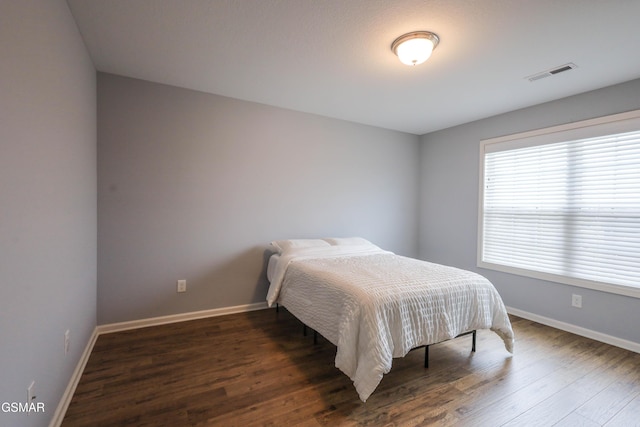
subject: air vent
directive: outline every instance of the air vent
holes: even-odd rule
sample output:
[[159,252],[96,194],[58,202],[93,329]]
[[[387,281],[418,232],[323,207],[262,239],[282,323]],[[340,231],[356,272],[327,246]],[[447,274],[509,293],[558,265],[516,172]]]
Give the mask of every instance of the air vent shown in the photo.
[[569,63],[554,68],[549,70],[534,74],[525,78],[532,82],[561,73],[571,70],[578,67],[573,63]]

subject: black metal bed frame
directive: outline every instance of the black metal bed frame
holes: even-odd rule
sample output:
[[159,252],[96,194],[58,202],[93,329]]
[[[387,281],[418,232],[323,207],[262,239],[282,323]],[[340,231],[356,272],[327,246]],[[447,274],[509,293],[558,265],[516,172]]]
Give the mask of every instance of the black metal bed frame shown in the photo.
[[[418,349],[424,347],[425,351],[424,368],[429,368],[429,348],[430,346],[438,344],[442,342],[449,341],[447,340],[440,342],[426,345],[417,347],[411,350]],[[472,330],[467,332],[462,333],[453,338],[453,339],[472,334],[472,352],[476,352],[476,330]]]
[[[446,340],[440,342],[416,347],[410,350],[411,351],[422,348],[425,348],[424,368],[429,368],[429,350],[430,346],[442,343],[450,340]],[[472,330],[460,334],[453,338],[453,339],[472,334],[472,347],[471,351],[476,353],[476,346],[477,330]],[[307,336],[307,325],[302,322],[303,328],[303,336]],[[314,334],[314,345],[318,344],[317,343],[317,339],[318,335],[317,331],[313,330]],[[276,303],[276,313],[280,312],[279,311],[279,304]]]

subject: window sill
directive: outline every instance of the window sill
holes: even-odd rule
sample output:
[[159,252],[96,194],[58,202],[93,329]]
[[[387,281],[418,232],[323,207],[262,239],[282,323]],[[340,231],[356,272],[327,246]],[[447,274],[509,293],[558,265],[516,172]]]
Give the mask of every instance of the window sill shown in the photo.
[[530,270],[490,263],[479,260],[477,266],[481,268],[508,273],[516,275],[579,287],[635,298],[640,298],[640,287],[625,286],[593,281],[589,280],[558,275]]

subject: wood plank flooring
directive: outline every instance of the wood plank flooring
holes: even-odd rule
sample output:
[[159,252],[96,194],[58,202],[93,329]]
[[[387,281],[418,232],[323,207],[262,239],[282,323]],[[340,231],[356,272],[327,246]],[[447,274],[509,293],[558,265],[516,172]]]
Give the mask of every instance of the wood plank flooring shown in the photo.
[[430,369],[423,368],[424,350],[412,351],[406,358],[394,359],[394,366],[365,404],[360,401],[350,380],[334,366],[335,347],[321,337],[313,345],[313,333],[303,336],[301,323],[285,310],[270,309],[102,335],[98,339],[64,419],[63,426],[377,426],[617,426],[640,426],[640,355],[516,317],[511,317],[516,339],[514,356],[506,351],[499,337],[490,331],[478,331],[478,350],[471,354],[471,336],[463,337],[430,347]]

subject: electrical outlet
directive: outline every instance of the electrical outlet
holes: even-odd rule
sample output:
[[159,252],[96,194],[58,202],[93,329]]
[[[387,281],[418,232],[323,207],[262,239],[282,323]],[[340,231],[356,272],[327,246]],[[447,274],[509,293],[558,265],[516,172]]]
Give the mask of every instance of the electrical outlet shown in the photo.
[[582,308],[582,297],[581,295],[573,294],[572,297],[572,306],[578,308]]
[[187,290],[187,281],[185,280],[178,280],[177,283],[177,292],[179,293],[188,291]]
[[30,403],[36,399],[35,390],[35,381],[32,381],[27,390],[27,403]]
[[67,355],[69,351],[70,347],[70,330],[66,330],[65,334],[64,335],[64,349],[65,355]]

